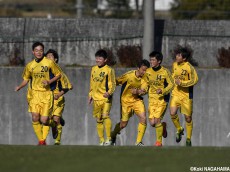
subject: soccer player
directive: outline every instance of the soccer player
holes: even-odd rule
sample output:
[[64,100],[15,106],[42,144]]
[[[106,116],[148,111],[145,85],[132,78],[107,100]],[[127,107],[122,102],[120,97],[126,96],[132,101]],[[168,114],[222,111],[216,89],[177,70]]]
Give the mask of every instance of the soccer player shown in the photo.
[[[51,86],[51,90],[53,90],[54,94],[54,102],[52,116],[53,119],[57,124],[58,135],[56,139],[55,140],[55,144],[53,145],[59,145],[61,144],[62,126],[64,126],[65,123],[63,117],[62,119],[62,114],[64,110],[65,104],[65,99],[63,95],[73,88],[67,76],[63,73],[62,72],[62,77],[58,80],[54,82],[49,86]],[[49,59],[50,59],[56,63],[58,63],[59,58],[58,54],[55,50],[51,49],[50,49],[46,52],[45,56]],[[46,139],[49,132],[50,126],[43,126],[43,139]]]
[[149,121],[152,127],[155,127],[156,131],[156,141],[155,146],[162,146],[162,134],[165,139],[167,136],[166,123],[161,121],[163,118],[169,101],[170,93],[173,88],[174,85],[173,80],[171,74],[168,69],[164,68],[161,64],[163,59],[163,56],[161,52],[154,51],[149,54],[151,67],[146,70],[146,78],[148,86],[149,108],[148,106],[149,116]]
[[135,113],[138,117],[139,118],[138,131],[137,137],[135,145],[138,146],[144,146],[143,142],[142,144],[142,139],[144,135],[146,128],[147,123],[146,120],[146,114],[143,100],[144,99],[140,96],[145,94],[147,90],[147,86],[145,80],[141,77],[143,77],[148,67],[149,68],[150,67],[150,63],[146,60],[142,60],[138,65],[138,66],[137,70],[132,70],[128,72],[117,78],[116,79],[116,85],[122,85],[121,90],[121,119],[119,123],[117,123],[112,133],[112,144],[114,144],[115,146],[116,138],[117,134],[119,134],[121,130],[127,126],[130,117]]
[[[35,42],[32,46],[32,52],[35,58],[27,64],[25,68],[22,76],[23,80],[19,86],[16,86],[15,91],[19,91],[19,90],[27,85],[30,80],[30,89],[27,96],[27,100],[29,101],[29,110],[32,114],[32,125],[39,142],[39,145],[47,145],[43,138],[42,129],[42,125],[48,125],[52,127],[53,137],[56,138],[57,136],[57,127],[55,121],[48,119],[52,111],[53,103],[53,93],[51,89],[50,85],[57,80],[60,79],[62,71],[52,60],[48,59],[44,56],[44,45],[40,42]],[[50,75],[51,71],[54,76],[51,80]]]
[[172,97],[170,103],[170,112],[172,121],[177,130],[176,137],[176,141],[177,143],[181,141],[182,137],[183,134],[184,136],[184,128],[180,125],[179,118],[177,112],[180,107],[180,109],[181,114],[184,114],[186,123],[186,131],[187,133],[186,146],[192,146],[191,139],[193,127],[192,115],[193,101],[193,87],[198,81],[198,76],[196,71],[192,65],[188,62],[192,59],[191,52],[187,47],[180,47],[176,53],[176,59],[172,67],[172,76],[174,80],[175,86],[173,90],[172,91]]
[[[105,50],[101,49],[95,53],[96,63],[97,65],[92,67],[90,78],[90,86],[88,102],[90,105],[93,101],[93,117],[95,117],[97,122],[96,126],[99,138],[99,145],[106,146],[112,145],[111,144],[111,131],[112,123],[109,115],[112,104],[112,96],[116,86],[115,75],[114,69],[113,69],[106,64],[107,60],[107,53]],[[104,129],[105,127],[106,139],[105,141],[104,134]]]

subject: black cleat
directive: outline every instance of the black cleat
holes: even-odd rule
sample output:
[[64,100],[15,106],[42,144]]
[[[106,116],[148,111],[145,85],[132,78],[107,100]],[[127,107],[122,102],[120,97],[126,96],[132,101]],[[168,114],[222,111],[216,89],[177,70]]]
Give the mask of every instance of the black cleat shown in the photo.
[[141,142],[137,143],[135,143],[135,146],[143,146],[145,145]]
[[166,122],[162,122],[163,128],[163,132],[162,136],[165,138],[167,138],[167,126]]
[[116,145],[116,135],[114,136],[113,132],[112,134],[111,132],[111,145],[114,146]]
[[184,128],[183,128],[179,131],[177,131],[176,136],[176,142],[179,143],[181,141],[182,137],[183,134],[184,136]]
[[53,139],[56,139],[58,135],[58,131],[56,122],[55,121],[55,125],[56,126],[52,127],[52,133]]
[[192,145],[191,140],[190,139],[186,139],[186,145],[187,147],[191,147]]
[[65,125],[65,121],[61,116],[60,118],[60,122],[61,126],[64,126]]

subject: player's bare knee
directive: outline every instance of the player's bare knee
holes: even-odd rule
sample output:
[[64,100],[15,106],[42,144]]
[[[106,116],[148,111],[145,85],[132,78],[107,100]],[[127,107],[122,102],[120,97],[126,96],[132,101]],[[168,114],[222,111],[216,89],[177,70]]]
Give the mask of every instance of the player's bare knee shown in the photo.
[[141,116],[140,119],[140,123],[145,124],[147,124],[147,121],[146,116]]
[[170,115],[171,117],[176,115],[176,113],[172,113],[170,110]]
[[154,121],[150,121],[150,125],[153,127],[155,127],[155,122]]
[[32,121],[35,122],[39,121],[39,117],[35,116],[32,116]]
[[161,123],[161,119],[159,118],[155,118],[155,125],[157,125]]
[[39,114],[33,113],[32,114],[32,121],[35,122],[39,121],[40,117]]
[[177,113],[177,108],[171,107],[170,110],[170,114],[171,116],[175,116]]
[[49,118],[45,116],[41,116],[40,121],[43,125],[49,125]]
[[188,124],[189,123],[192,121],[192,117],[190,116],[185,115],[185,120]]
[[176,114],[171,114],[170,112],[170,116],[172,120],[173,119],[177,118]]
[[54,114],[53,119],[57,124],[60,124],[60,117],[59,116],[55,116]]
[[43,125],[49,125],[49,121],[44,119],[42,119],[40,120]]
[[150,118],[152,119],[149,119],[149,122],[152,127],[155,127],[155,122],[154,118]]
[[129,122],[124,121],[126,122],[122,121],[120,124],[120,128],[122,129],[126,127],[128,123]]

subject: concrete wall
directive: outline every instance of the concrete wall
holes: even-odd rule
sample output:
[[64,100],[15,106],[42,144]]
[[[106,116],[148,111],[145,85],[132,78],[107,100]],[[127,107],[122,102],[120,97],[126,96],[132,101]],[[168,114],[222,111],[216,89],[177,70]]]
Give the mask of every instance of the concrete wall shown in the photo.
[[[230,83],[229,74],[230,76],[230,70],[224,69],[208,70],[198,69],[198,74],[200,79],[198,84],[194,87],[194,111],[193,115],[194,123],[194,129],[192,141],[194,146],[230,146],[230,127],[229,129],[230,118],[229,114],[230,110],[229,103],[230,105],[230,91],[229,87]],[[14,87],[21,82],[21,75],[24,68],[0,68],[0,100],[1,104],[0,113],[0,144],[37,144],[37,140],[33,131],[31,123],[31,117],[27,110],[26,93],[26,89],[20,90],[20,92],[14,92]],[[87,97],[89,85],[90,68],[66,68],[65,70],[73,84],[74,88],[75,89],[66,94],[66,107],[63,115],[66,121],[66,124],[63,129],[63,139],[62,144],[75,145],[98,145],[98,139],[95,127],[96,127],[96,123],[92,116],[92,107],[87,106]],[[137,117],[135,116],[131,118],[127,128],[123,130],[117,140],[118,145],[133,145],[135,142],[137,130]],[[178,145],[175,141],[175,130],[171,121],[168,110],[167,111],[164,119],[168,124],[168,138],[164,139],[164,145],[168,145],[173,146]],[[120,89],[118,86],[114,95],[113,106],[111,112],[111,116],[113,123],[113,127],[118,122],[120,117],[119,108],[119,95]],[[155,130],[148,125],[143,142],[147,145],[153,145],[155,141]],[[116,69],[116,74],[117,76],[130,69]],[[49,135],[47,142],[52,145],[54,142]],[[185,136],[182,141],[179,145],[185,145]],[[184,122],[184,118],[180,116],[182,124],[185,126]],[[147,107],[147,97],[145,97],[146,105]]]
[[[11,59],[15,58],[20,59],[24,59],[26,63],[32,59],[31,48],[33,42],[38,41],[43,42],[47,50],[50,48],[56,49],[60,55],[60,63],[66,65],[83,65],[88,66],[94,64],[94,55],[96,50],[100,48],[112,48],[115,55],[116,53],[115,49],[121,45],[142,45],[143,29],[143,20],[129,20],[107,19],[52,19],[30,18],[0,18],[0,52],[0,65],[9,65]],[[230,33],[229,29],[230,21],[197,21],[193,20],[171,21],[157,20],[155,24],[155,49],[163,52],[164,56],[166,57],[163,64],[167,66],[171,66],[172,61],[170,53],[177,44],[189,44],[194,50],[194,57],[202,67],[214,67],[218,66],[216,58],[218,54],[218,50],[222,47],[228,48],[230,45],[229,37]]]

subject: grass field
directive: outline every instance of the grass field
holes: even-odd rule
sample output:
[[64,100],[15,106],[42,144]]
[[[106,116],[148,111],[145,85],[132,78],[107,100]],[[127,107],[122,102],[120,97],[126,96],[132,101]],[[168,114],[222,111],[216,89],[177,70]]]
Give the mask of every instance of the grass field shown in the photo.
[[21,146],[9,145],[0,145],[0,172],[105,172],[156,172],[160,171],[165,172],[183,172],[190,171],[190,167],[230,167],[230,147],[193,147],[189,148],[185,147],[164,147],[160,148],[152,147],[119,146],[111,147],[87,146],[37,146],[25,145]]

